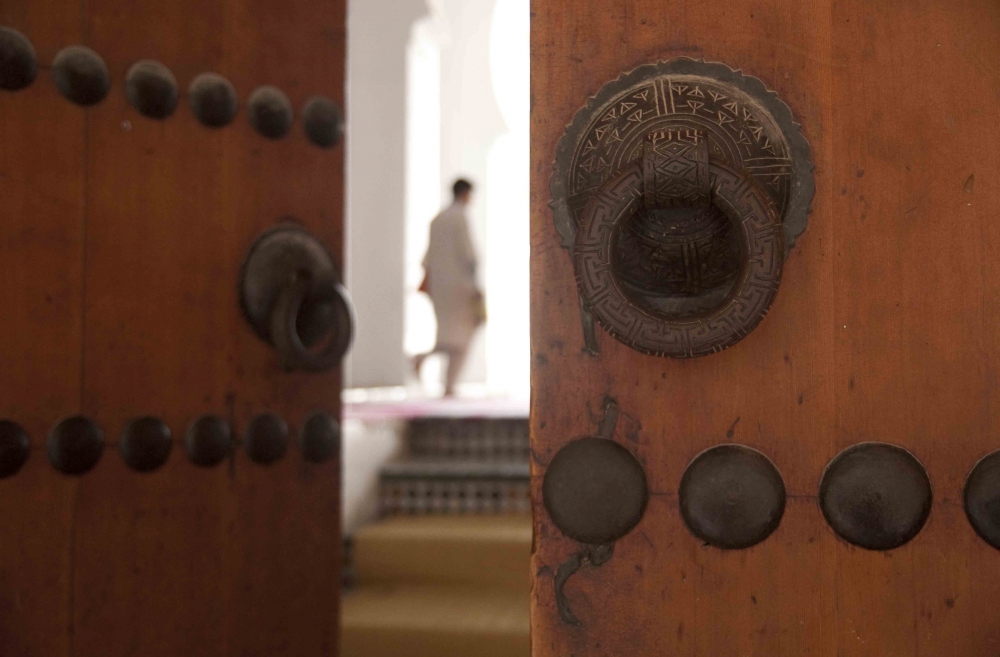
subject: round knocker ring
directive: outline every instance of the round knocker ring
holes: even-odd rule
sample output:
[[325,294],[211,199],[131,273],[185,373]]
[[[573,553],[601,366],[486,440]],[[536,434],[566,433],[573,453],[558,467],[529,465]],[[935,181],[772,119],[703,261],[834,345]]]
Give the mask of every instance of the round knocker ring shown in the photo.
[[[646,354],[676,358],[705,356],[733,346],[751,332],[765,316],[776,295],[780,282],[784,257],[783,225],[772,200],[748,172],[709,157],[706,133],[683,129],[652,132],[643,144],[642,160],[629,165],[604,183],[586,204],[575,238],[573,260],[578,286],[585,306],[601,326],[616,339]],[[706,311],[674,318],[640,303],[631,296],[620,275],[616,249],[622,226],[639,210],[705,206],[710,203],[722,211],[734,227],[741,255],[740,267],[731,291],[718,306]]]
[[[281,289],[271,315],[271,336],[285,369],[290,370],[298,369],[311,372],[324,372],[338,365],[348,350],[353,338],[353,310],[343,287],[330,276],[314,281],[308,276],[299,275]],[[308,325],[301,325],[303,310],[317,316],[311,323],[317,325],[318,329],[309,330]],[[324,333],[330,333],[326,346],[317,351],[310,349],[311,344],[319,341]]]

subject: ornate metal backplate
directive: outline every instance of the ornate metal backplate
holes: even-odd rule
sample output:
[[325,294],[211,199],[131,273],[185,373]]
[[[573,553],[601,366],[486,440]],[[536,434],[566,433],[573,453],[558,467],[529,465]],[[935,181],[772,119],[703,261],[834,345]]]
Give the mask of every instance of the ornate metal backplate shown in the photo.
[[[786,253],[804,230],[814,189],[809,146],[794,122],[789,108],[758,80],[722,64],[683,58],[643,66],[604,86],[574,118],[558,145],[551,184],[553,217],[564,247],[572,251],[585,206],[597,190],[625,169],[641,161],[645,138],[656,131],[699,131],[707,135],[709,158],[748,172],[773,201],[781,217]],[[636,304],[669,319],[697,316],[719,306],[732,291],[740,273],[743,254],[732,221],[713,204],[694,207],[642,209],[623,222],[613,244],[616,276]],[[594,353],[597,348],[586,300],[581,306],[588,347]]]
[[690,128],[707,132],[711,156],[749,171],[773,197],[784,221],[786,248],[790,249],[805,227],[814,189],[809,145],[794,121],[790,109],[759,80],[723,65],[683,57],[638,68],[605,85],[575,116],[558,145],[550,187],[554,219],[564,247],[571,248],[582,209],[595,189],[628,164],[640,160],[643,138],[652,131],[673,128]]

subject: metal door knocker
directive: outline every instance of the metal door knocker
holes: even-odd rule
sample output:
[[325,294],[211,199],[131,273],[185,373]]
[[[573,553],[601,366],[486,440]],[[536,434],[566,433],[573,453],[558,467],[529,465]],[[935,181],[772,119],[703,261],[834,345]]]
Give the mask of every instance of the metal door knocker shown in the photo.
[[326,371],[338,365],[346,353],[352,340],[354,319],[352,306],[346,291],[340,283],[332,256],[319,241],[302,228],[293,224],[282,224],[264,235],[253,245],[244,263],[240,286],[241,304],[244,315],[257,334],[277,349],[284,369],[317,372]]
[[580,295],[586,350],[598,354],[594,321],[624,344],[648,354],[681,358],[707,355],[735,345],[760,323],[777,294],[785,256],[804,229],[814,187],[808,145],[786,106],[759,81],[721,64],[683,58],[642,67],[605,86],[576,116],[559,143],[551,184],[553,215],[565,249],[570,249]]

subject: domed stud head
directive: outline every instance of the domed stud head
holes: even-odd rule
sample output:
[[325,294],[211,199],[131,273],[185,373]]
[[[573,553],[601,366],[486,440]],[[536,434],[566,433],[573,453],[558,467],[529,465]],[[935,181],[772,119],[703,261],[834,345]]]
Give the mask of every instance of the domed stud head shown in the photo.
[[285,137],[290,130],[293,120],[293,112],[291,104],[287,96],[278,88],[271,86],[260,86],[252,93],[247,104],[247,112],[250,123],[258,133],[267,138],[275,140]]
[[204,467],[212,467],[220,463],[232,453],[232,436],[229,424],[218,416],[212,415],[203,415],[190,425],[186,435],[185,444],[189,458],[194,464]]
[[129,467],[138,472],[150,472],[159,468],[168,460],[172,447],[171,432],[169,428],[163,421],[156,417],[146,416],[134,420],[127,425],[122,434],[119,444],[119,450],[124,460]]
[[82,416],[74,416],[63,420],[53,427],[48,437],[46,447],[49,460],[58,471],[68,475],[82,475],[93,469],[101,458],[104,446],[104,433],[92,420]]
[[36,53],[33,44],[24,34],[12,28],[0,26],[0,89],[11,91],[21,90],[31,85],[37,75],[38,66]]
[[300,447],[305,460],[312,463],[321,463],[326,461],[339,450],[341,433],[340,425],[334,417],[328,413],[320,411],[312,414],[307,418],[300,433]]
[[104,60],[94,51],[84,46],[74,45],[62,49],[56,56],[53,62],[53,77],[56,85],[62,95],[75,104],[85,107],[96,105],[106,97],[110,88],[110,73]]
[[30,442],[28,434],[20,425],[8,420],[0,420],[0,480],[14,475],[21,469],[28,459],[30,454]]
[[831,461],[823,475],[819,493],[820,506],[827,521],[836,533],[847,542],[869,550],[890,550],[901,546],[914,538],[922,528],[931,510],[932,491],[929,479],[921,463],[909,452],[898,446],[882,443],[863,443],[844,450]]
[[331,148],[341,141],[344,131],[344,121],[342,112],[333,101],[325,97],[313,97],[308,100],[303,111],[302,120],[305,133],[310,142],[322,148]]
[[286,452],[289,432],[287,424],[280,416],[270,413],[264,413],[253,418],[247,429],[245,441],[245,451],[253,462],[263,465],[270,465],[280,460]]
[[226,78],[214,73],[202,73],[195,77],[188,90],[189,101],[192,111],[201,124],[207,127],[218,128],[229,124],[234,118],[238,110],[238,100],[235,88]]
[[171,71],[161,63],[153,60],[141,60],[132,65],[126,76],[126,95],[131,105],[144,116],[161,120],[170,116],[177,106],[179,94],[177,81]]
[[964,505],[968,519],[979,536],[993,547],[1000,550],[1000,451],[989,454],[978,462],[968,477],[964,491]]
[[778,527],[784,512],[786,497],[783,481],[776,467],[764,454],[743,445],[725,444],[708,449],[697,456],[688,466],[682,478],[679,491],[679,503],[682,516],[691,533],[709,545],[725,549],[745,549],[764,540]]
[[551,460],[545,473],[542,487],[543,503],[554,523],[566,536],[586,544],[603,545],[612,543],[627,534],[642,518],[648,498],[647,482],[643,468],[631,452],[612,440],[598,437],[587,437],[574,440],[561,448]]

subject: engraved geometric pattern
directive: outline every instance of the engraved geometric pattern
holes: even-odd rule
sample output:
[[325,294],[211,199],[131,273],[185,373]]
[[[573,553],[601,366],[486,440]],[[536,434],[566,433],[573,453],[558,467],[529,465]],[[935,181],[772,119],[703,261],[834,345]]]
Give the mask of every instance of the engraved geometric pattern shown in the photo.
[[741,251],[731,222],[714,205],[680,210],[640,211],[621,226],[616,248],[619,272],[627,286],[647,304],[656,307],[672,299],[689,307],[699,305],[703,296],[709,296],[717,289],[730,290],[740,267]]
[[719,306],[695,316],[682,318],[667,318],[632,301],[617,272],[615,246],[622,224],[643,207],[644,198],[643,169],[640,163],[631,164],[594,191],[583,213],[573,249],[574,268],[582,300],[592,315],[613,337],[636,350],[653,355],[682,358],[708,355],[732,346],[752,331],[766,314],[779,288],[784,257],[784,243],[782,225],[773,201],[752,177],[730,165],[713,160],[709,165],[713,204],[727,216],[738,234],[741,254],[741,267],[732,290]]
[[[644,139],[650,132],[696,130],[706,133],[710,158],[748,171],[775,201],[783,226],[787,250],[805,229],[815,186],[809,146],[787,105],[760,80],[721,63],[681,57],[640,66],[605,84],[573,118],[557,146],[551,184],[553,219],[564,247],[571,249],[582,212],[593,191],[641,157]],[[713,208],[706,211],[722,223],[720,213]]]
[[[680,356],[710,353],[732,343],[712,334],[728,322],[736,333],[752,330],[770,305],[783,259],[805,229],[815,186],[809,145],[788,106],[760,80],[721,63],[680,57],[637,67],[604,85],[574,116],[557,145],[550,184],[553,219],[563,247],[569,249],[581,288],[581,320],[587,353],[599,354],[592,326],[596,320],[618,338],[650,353]],[[752,180],[761,216],[774,214],[782,252],[776,256],[769,252],[774,240],[764,235],[748,235],[748,226],[732,219],[749,199],[726,199],[720,178],[723,168]],[[604,243],[603,266],[614,263],[614,271],[600,272],[601,263],[581,264],[589,256],[575,252],[594,240],[581,235],[589,202],[599,195],[600,212],[614,214],[613,233]],[[684,151],[682,143],[704,133],[714,200],[707,206],[699,193],[701,174],[689,165],[702,159],[701,151]],[[634,204],[617,207],[608,186],[633,195]],[[677,330],[667,336],[656,333],[666,320]],[[610,287],[594,277],[613,275],[616,283]],[[641,177],[638,181],[624,181],[627,169]],[[743,315],[722,313],[725,307],[742,309]],[[656,169],[648,170],[652,145]],[[747,260],[754,253],[764,261]]]
[[787,141],[768,113],[748,94],[713,79],[694,75],[672,75],[644,80],[637,86],[620,93],[595,112],[577,145],[569,164],[568,204],[578,226],[582,211],[594,190],[631,163],[639,161],[646,136],[652,132],[688,129],[702,131],[707,135],[709,154],[712,160],[726,162],[752,174],[777,204],[780,216],[787,210],[792,184],[792,159]]
[[656,131],[648,134],[643,146],[644,199],[646,209],[659,209],[675,207],[691,207],[706,206],[710,204],[710,181],[708,171],[709,158],[706,134],[694,129]]

